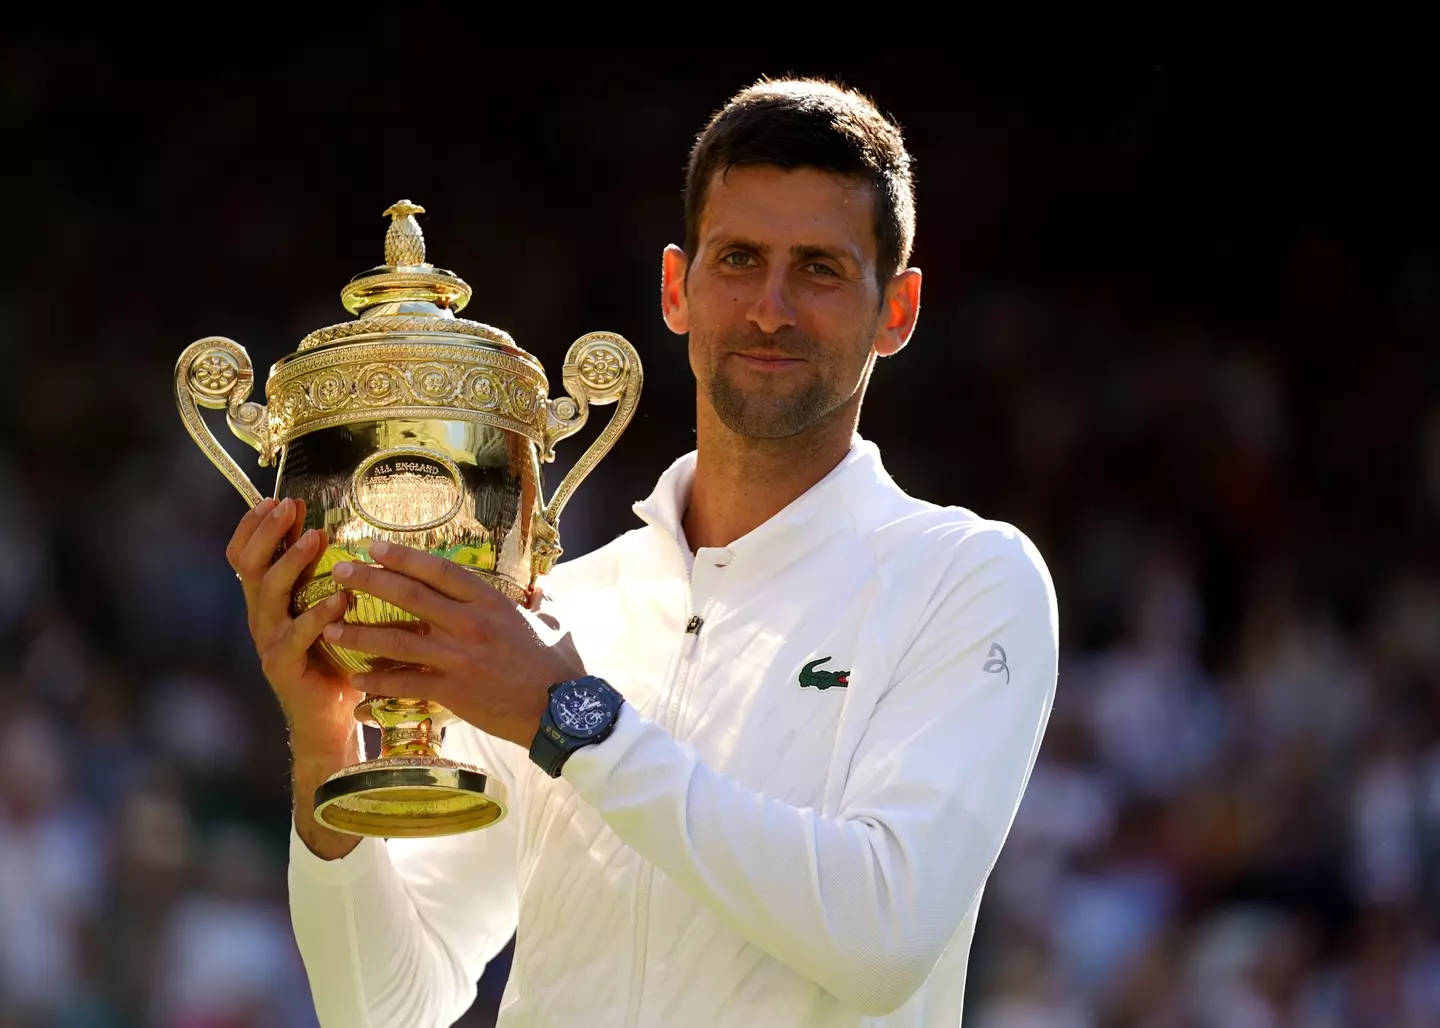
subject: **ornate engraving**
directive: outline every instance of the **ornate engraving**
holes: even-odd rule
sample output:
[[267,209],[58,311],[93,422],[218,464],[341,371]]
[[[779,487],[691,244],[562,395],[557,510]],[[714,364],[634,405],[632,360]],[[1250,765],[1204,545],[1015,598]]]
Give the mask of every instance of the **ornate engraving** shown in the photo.
[[344,404],[349,397],[351,385],[341,369],[330,369],[320,374],[310,385],[310,402],[319,410],[332,410]]
[[362,406],[375,407],[382,407],[394,404],[401,400],[405,392],[402,372],[395,366],[378,364],[363,367],[356,373],[357,389],[357,399]]
[[441,344],[422,341],[395,341],[351,344],[341,348],[298,356],[277,366],[269,385],[272,397],[269,432],[277,447],[309,431],[375,417],[442,416],[487,423],[540,442],[545,430],[546,383],[539,367],[517,357],[464,343]]
[[297,381],[286,386],[280,394],[278,408],[275,412],[278,421],[282,424],[287,420],[297,419],[309,404],[305,386]]
[[578,365],[579,373],[589,387],[602,389],[614,383],[624,371],[624,358],[612,348],[602,344],[589,349],[583,356]]
[[191,365],[190,381],[197,391],[211,397],[218,397],[226,394],[239,376],[239,366],[235,358],[224,350],[212,349],[204,353]]
[[487,369],[480,369],[473,372],[466,380],[465,391],[470,401],[480,409],[490,411],[496,411],[500,409],[504,400],[505,384],[497,374]]
[[414,367],[410,372],[410,380],[416,395],[436,403],[444,403],[450,400],[456,389],[454,368],[440,363],[423,363]]
[[538,398],[534,390],[522,381],[514,383],[510,393],[510,398],[514,414],[522,420],[529,421],[533,419],[536,413]]
[[303,352],[340,340],[372,335],[389,336],[411,333],[445,333],[476,338],[518,351],[518,347],[511,336],[501,330],[482,323],[465,319],[428,316],[377,316],[333,325],[308,334],[301,341],[297,351]]

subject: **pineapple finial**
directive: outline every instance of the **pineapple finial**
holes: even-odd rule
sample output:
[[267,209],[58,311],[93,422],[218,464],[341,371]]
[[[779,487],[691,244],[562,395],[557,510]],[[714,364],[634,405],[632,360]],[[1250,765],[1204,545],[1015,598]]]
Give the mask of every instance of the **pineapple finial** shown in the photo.
[[413,215],[425,212],[424,208],[407,200],[401,200],[383,212],[393,218],[387,230],[385,244],[385,263],[392,267],[425,266],[425,249],[423,233]]

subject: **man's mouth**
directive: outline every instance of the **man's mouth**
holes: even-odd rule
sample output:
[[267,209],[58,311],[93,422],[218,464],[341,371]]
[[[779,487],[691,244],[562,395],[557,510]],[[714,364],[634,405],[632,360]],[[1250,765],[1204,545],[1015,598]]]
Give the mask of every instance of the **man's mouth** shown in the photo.
[[779,353],[747,352],[735,352],[735,356],[748,365],[763,369],[778,370],[803,363],[802,359]]

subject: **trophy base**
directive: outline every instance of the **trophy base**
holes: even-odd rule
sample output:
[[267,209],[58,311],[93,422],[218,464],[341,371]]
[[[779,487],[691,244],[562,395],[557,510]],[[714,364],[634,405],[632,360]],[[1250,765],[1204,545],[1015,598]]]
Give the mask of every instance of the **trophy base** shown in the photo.
[[346,834],[392,838],[424,838],[464,833],[492,825],[505,817],[507,797],[504,784],[482,770],[441,758],[394,757],[360,763],[336,773],[315,791],[315,818],[328,827]]

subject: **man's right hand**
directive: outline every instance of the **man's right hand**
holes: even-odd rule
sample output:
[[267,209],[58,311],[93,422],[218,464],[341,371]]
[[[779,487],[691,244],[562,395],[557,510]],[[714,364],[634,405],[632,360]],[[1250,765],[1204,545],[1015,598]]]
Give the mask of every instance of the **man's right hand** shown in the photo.
[[[290,729],[294,761],[295,821],[298,832],[313,852],[329,860],[349,852],[359,839],[321,827],[313,818],[313,790],[335,771],[361,760],[353,711],[362,695],[350,685],[348,674],[336,671],[313,649],[325,626],[344,617],[349,596],[340,591],[295,618],[291,616],[291,593],[300,576],[315,565],[327,544],[323,529],[301,532],[305,513],[304,501],[265,499],[242,518],[225,552],[243,587],[250,631],[265,675],[280,704]],[[282,555],[276,557],[283,541],[288,544]]]

